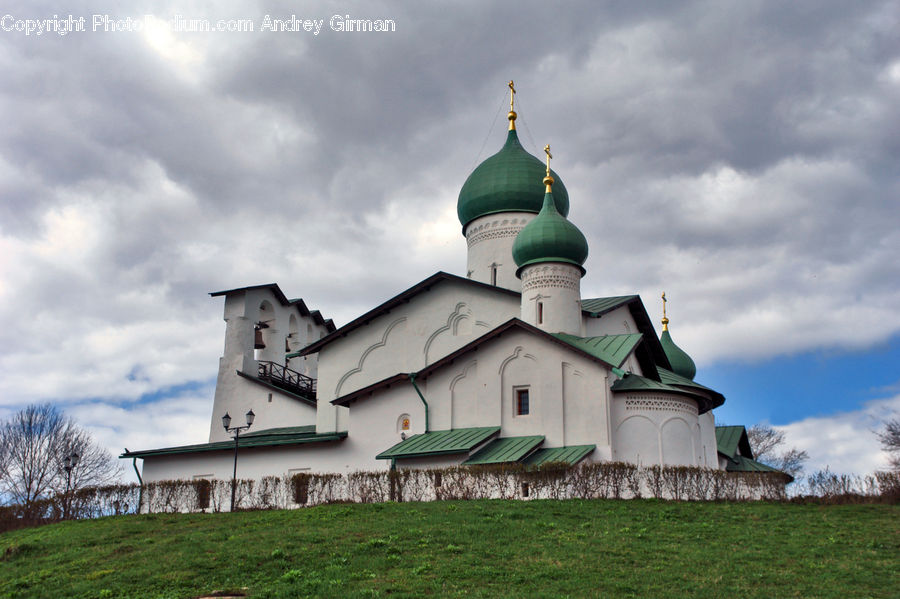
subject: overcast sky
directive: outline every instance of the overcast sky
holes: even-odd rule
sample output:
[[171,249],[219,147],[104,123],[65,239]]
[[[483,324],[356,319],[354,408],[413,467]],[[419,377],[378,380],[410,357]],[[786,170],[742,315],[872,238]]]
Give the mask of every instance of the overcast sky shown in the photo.
[[[551,143],[555,169],[569,188],[572,219],[591,245],[582,290],[584,297],[640,293],[655,323],[661,316],[659,293],[666,290],[673,337],[698,362],[698,381],[717,387],[728,399],[718,419],[731,425],[765,422],[785,428],[790,442],[810,452],[810,468],[866,473],[886,464],[872,430],[900,406],[900,1],[590,2],[130,3],[128,9],[93,2],[31,2],[5,7],[0,24],[0,366],[0,418],[33,401],[52,401],[74,416],[114,452],[206,441],[218,358],[223,346],[222,300],[209,291],[271,282],[341,324],[438,270],[464,275],[466,248],[454,210],[459,189],[473,168],[503,144],[509,79],[516,80],[520,138],[532,154]],[[185,32],[170,27],[175,19],[251,19],[254,32]],[[24,20],[62,18],[85,18],[86,32],[26,34]],[[332,16],[395,21],[394,32],[339,32],[328,26]],[[261,31],[266,18],[288,18],[324,20],[316,32]],[[142,31],[104,31],[103,17],[140,19]]]

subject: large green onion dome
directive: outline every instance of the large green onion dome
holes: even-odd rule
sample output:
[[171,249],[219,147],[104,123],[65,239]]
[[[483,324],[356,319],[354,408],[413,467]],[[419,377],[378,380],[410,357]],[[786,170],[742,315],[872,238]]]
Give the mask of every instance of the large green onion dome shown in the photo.
[[[489,214],[514,211],[537,213],[541,210],[543,199],[542,187],[538,183],[545,174],[545,167],[540,160],[526,151],[519,142],[515,129],[510,129],[505,144],[500,151],[483,161],[470,175],[460,191],[457,208],[458,215],[464,234],[467,225],[477,218]],[[566,216],[569,210],[568,194],[564,185],[553,172],[556,183],[553,189],[556,209],[561,215]]]
[[668,330],[668,319],[663,317],[663,331],[660,337],[660,342],[674,372],[679,375],[692,380],[696,374],[696,367],[694,362],[688,354],[674,343]]
[[[542,207],[538,215],[519,232],[513,244],[512,255],[518,267],[517,277],[524,267],[532,264],[550,262],[568,263],[579,267],[583,275],[585,271],[582,266],[588,256],[588,244],[582,232],[559,212],[555,200],[555,191],[547,185]],[[553,179],[548,178],[544,181],[552,183]]]

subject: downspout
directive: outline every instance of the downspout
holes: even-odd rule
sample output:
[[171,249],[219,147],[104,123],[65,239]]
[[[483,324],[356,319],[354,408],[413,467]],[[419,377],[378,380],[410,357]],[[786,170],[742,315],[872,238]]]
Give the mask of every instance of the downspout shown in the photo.
[[429,432],[429,408],[427,402],[418,386],[417,386],[415,381],[416,377],[416,373],[409,373],[409,379],[421,400],[425,408],[425,433]]
[[[137,457],[133,457],[133,467],[136,475],[139,482],[139,499],[137,509],[137,513],[139,514],[141,509],[143,496],[143,482],[141,474],[136,465]],[[125,448],[126,453],[129,451]]]

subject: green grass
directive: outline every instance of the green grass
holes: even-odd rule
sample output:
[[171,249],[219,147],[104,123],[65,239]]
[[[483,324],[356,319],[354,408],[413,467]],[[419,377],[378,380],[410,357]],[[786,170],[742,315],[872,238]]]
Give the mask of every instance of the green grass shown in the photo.
[[0,534],[0,597],[195,597],[215,591],[242,590],[250,597],[388,597],[450,596],[491,597],[836,597],[897,597],[900,586],[900,506],[878,505],[825,506],[759,503],[673,503],[654,501],[487,501],[323,506],[299,510],[216,514],[126,516],[64,523]]

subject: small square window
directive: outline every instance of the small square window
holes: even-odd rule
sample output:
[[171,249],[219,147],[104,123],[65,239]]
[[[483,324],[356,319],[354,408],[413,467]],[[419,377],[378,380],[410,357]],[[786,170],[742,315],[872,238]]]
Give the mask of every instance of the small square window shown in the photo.
[[529,393],[529,388],[515,389],[515,402],[516,400],[515,411],[515,415],[528,415],[530,410]]
[[434,487],[437,488],[442,486],[442,473],[438,472],[437,472],[435,473],[434,474]]
[[529,484],[527,483],[522,483],[521,486],[521,495],[524,499],[525,498],[529,497]]

